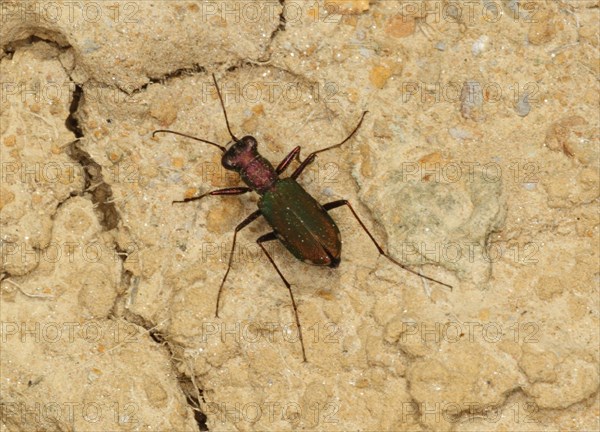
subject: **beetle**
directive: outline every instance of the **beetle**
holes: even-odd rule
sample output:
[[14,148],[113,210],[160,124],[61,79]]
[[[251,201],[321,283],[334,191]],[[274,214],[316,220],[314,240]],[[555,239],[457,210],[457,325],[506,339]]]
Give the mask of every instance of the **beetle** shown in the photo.
[[[158,133],[170,133],[199,141],[219,148],[223,154],[221,162],[225,169],[237,172],[247,186],[226,188],[213,190],[197,196],[184,199],[172,203],[184,203],[199,200],[210,195],[240,195],[253,191],[259,194],[258,208],[235,227],[227,268],[218,291],[215,314],[218,319],[221,294],[231,267],[238,232],[260,217],[264,217],[273,230],[261,236],[256,240],[288,290],[293,308],[304,362],[307,360],[297,308],[291,286],[277,266],[263,243],[278,240],[297,258],[308,264],[336,268],[340,264],[342,243],[339,228],[327,212],[342,206],[347,206],[355,218],[377,248],[378,252],[390,261],[405,270],[428,280],[452,289],[452,286],[431,278],[411,269],[392,258],[380,246],[347,200],[338,200],[321,205],[296,180],[315,159],[317,154],[340,147],[354,136],[359,129],[368,111],[364,111],[358,123],[349,135],[339,143],[310,153],[304,161],[300,160],[300,146],[295,147],[279,164],[276,168],[257,151],[258,143],[254,137],[247,135],[240,139],[232,133],[221,93],[215,75],[212,76],[223,111],[228,131],[233,141],[232,145],[228,148],[213,142],[183,133],[164,129],[153,131],[153,137]],[[289,178],[280,178],[295,158],[300,164]]]

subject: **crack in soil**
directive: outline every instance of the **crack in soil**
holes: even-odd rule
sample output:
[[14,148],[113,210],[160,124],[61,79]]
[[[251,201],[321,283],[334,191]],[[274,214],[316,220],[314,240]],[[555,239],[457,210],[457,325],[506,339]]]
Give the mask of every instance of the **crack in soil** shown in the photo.
[[91,199],[100,215],[99,219],[100,223],[107,232],[118,226],[120,218],[115,205],[112,201],[113,195],[111,186],[105,182],[102,173],[102,168],[98,163],[94,161],[90,154],[83,150],[79,145],[79,140],[84,138],[84,134],[78,119],[77,115],[83,96],[83,87],[79,84],[75,83],[75,88],[70,106],[70,111],[69,115],[65,121],[66,128],[72,132],[78,139],[71,143],[68,148],[68,153],[71,158],[83,167],[84,181],[84,188],[81,194],[88,192],[91,194]]
[[92,158],[89,154],[78,146],[78,141],[74,141],[68,148],[69,156],[83,167],[85,185],[82,194],[89,191],[93,203],[99,214],[99,221],[106,231],[116,228],[119,222],[120,218],[115,205],[112,201],[113,196],[111,186],[104,182],[101,166],[96,162]]
[[[112,201],[113,195],[111,186],[103,181],[102,168],[91,156],[78,145],[79,139],[69,145],[69,156],[83,167],[85,185],[82,193],[89,192],[98,212],[101,225],[108,231],[118,226],[120,218],[115,205]],[[200,408],[200,403],[197,397],[190,392],[188,382],[192,385],[192,379],[179,372],[171,360],[172,368],[177,377],[177,381],[181,390],[186,397],[186,401],[192,410],[200,431],[208,431],[206,424],[207,418]],[[147,330],[150,337],[158,344],[166,348],[170,359],[174,359],[174,354],[169,343],[155,327],[139,316],[127,310],[122,314],[115,313],[117,309],[117,304],[123,297],[118,296],[112,309],[114,316],[119,316],[126,321],[140,326]],[[83,88],[77,84],[70,109],[71,113],[64,124],[79,138],[83,138],[83,131],[76,116],[83,94]],[[121,285],[129,287],[133,278],[133,274],[122,267]],[[127,251],[121,249],[116,245],[119,258],[123,264],[128,255]],[[180,70],[168,75],[175,76],[185,73]],[[200,398],[203,390],[197,389]]]
[[271,33],[270,37],[271,43],[273,40],[279,32],[284,31],[286,30],[286,26],[287,22],[285,16],[285,0],[279,0],[279,2],[282,7],[281,14],[280,12],[279,19],[279,24],[277,28]]
[[[161,84],[171,79],[187,75],[193,75],[199,73],[207,73],[207,69],[199,64],[193,64],[192,66],[178,69],[164,74],[158,77],[148,77],[149,81],[141,86],[133,89],[128,90],[116,84],[118,89],[131,96],[146,90],[149,85],[158,83]],[[264,50],[264,57],[262,54],[257,61],[247,60],[240,59],[237,64],[232,65],[226,69],[227,73],[249,65],[252,66],[256,64],[267,64],[270,60],[270,55],[269,51],[274,39],[279,32],[286,31],[287,21],[285,17],[285,0],[278,0],[282,8],[279,17],[279,24],[271,33],[268,46]]]
[[[194,418],[201,432],[208,431],[206,414],[202,411],[200,399],[205,403],[202,389],[198,388],[193,378],[178,370],[173,361],[170,361],[173,373],[177,378],[178,384],[186,399],[186,401],[194,413]],[[176,359],[177,355],[170,342],[160,331],[156,329],[157,326],[140,315],[126,309],[120,317],[125,320],[140,327],[144,328],[153,341],[167,350],[170,359]],[[192,374],[194,370],[189,370]]]
[[180,68],[175,70],[171,72],[168,72],[158,77],[148,77],[149,81],[141,86],[133,89],[129,89],[129,90],[119,86],[118,84],[114,85],[120,90],[130,96],[138,94],[144,91],[152,84],[162,84],[170,79],[185,76],[191,76],[195,74],[202,73],[206,73],[207,71],[204,67],[199,64],[194,64],[190,67]]
[[[77,139],[72,142],[66,147],[68,155],[83,167],[84,186],[80,193],[76,192],[58,204],[57,209],[74,196],[82,196],[88,192],[94,204],[101,225],[107,232],[117,227],[121,218],[112,200],[113,195],[111,186],[104,181],[101,165],[94,160],[91,155],[80,147],[79,143],[85,136],[77,115],[84,96],[83,83],[76,83],[65,68],[65,73],[75,87],[73,93],[68,116],[65,120],[65,127],[73,133]],[[206,424],[207,416],[201,411],[199,398],[203,400],[203,391],[196,386],[193,379],[177,371],[175,364],[171,361],[172,368],[177,377],[178,386],[186,397],[186,401],[192,410],[196,422],[200,431],[209,431]],[[174,354],[168,341],[142,318],[128,311],[124,314],[117,314],[117,303],[122,300],[123,296],[118,296],[110,314],[115,318],[119,317],[127,321],[145,328],[150,336],[157,344],[166,346],[170,359],[174,359]],[[3,49],[3,57],[11,59],[16,49],[31,45],[39,41],[47,43],[56,47],[63,52],[73,47],[65,46],[56,41],[33,35],[27,38],[13,42]],[[190,73],[205,72],[204,68],[195,64],[192,68],[183,68],[167,74],[163,77],[152,80],[134,92],[143,91],[148,85]],[[133,281],[132,273],[122,267],[122,273],[120,282],[122,286],[129,287]],[[128,253],[120,248],[115,242],[116,249],[122,262],[126,259]],[[4,271],[0,276],[0,280],[8,279],[12,276]]]
[[[68,149],[69,156],[83,167],[85,185],[82,193],[89,192],[99,214],[100,223],[107,232],[117,227],[121,218],[112,199],[113,195],[111,186],[105,182],[102,173],[102,168],[90,155],[78,145],[80,138],[85,138],[77,114],[84,95],[83,88],[80,84],[76,84],[70,108],[70,113],[65,122],[65,126],[74,133],[78,139],[71,143]],[[207,417],[200,408],[199,397],[203,399],[202,390],[197,388],[190,377],[178,372],[175,364],[171,361],[172,369],[176,375],[178,384],[194,414],[195,420],[201,432],[209,430],[206,424]],[[133,324],[143,327],[154,341],[168,350],[170,360],[174,358],[174,353],[169,343],[164,336],[142,317],[127,310],[119,315],[117,304],[122,300],[123,296],[117,296],[111,314]],[[165,80],[191,73],[205,72],[204,68],[195,64],[193,68],[184,68],[171,72],[160,78],[151,80],[133,93],[144,91],[150,84],[163,82]],[[133,274],[122,266],[121,285],[127,287],[131,285],[133,279]],[[123,250],[116,243],[116,249],[123,264],[128,255],[127,251]],[[196,391],[197,397],[192,393],[191,388]]]
[[[73,92],[71,103],[69,109],[69,115],[65,121],[65,127],[72,132],[73,132],[76,138],[83,138],[83,132],[76,117],[76,114],[80,104],[83,93],[83,89],[81,85],[75,83],[75,88]],[[70,83],[73,83],[72,78]]]

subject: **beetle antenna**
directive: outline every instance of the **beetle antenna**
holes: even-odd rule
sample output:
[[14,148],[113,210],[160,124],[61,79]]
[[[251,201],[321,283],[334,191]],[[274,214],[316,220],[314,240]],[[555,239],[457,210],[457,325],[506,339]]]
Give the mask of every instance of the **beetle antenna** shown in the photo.
[[224,114],[226,122],[227,128],[231,136],[234,140],[235,142],[239,142],[240,141],[232,132],[229,124],[227,115],[222,96],[215,76],[214,73],[212,75],[214,82],[220,101]]
[[365,115],[370,112],[368,111],[364,111],[358,123],[351,133],[341,142],[337,144],[318,150],[312,153],[313,154],[315,155],[322,152],[336,148],[341,146],[353,137],[358,130],[361,126],[363,122]]
[[168,130],[155,130],[152,135],[152,137],[154,137],[156,133],[169,133],[181,136],[192,139],[209,144],[210,144],[219,148],[223,153],[226,152],[226,148],[216,143],[206,140],[199,138],[186,134],[179,132]]

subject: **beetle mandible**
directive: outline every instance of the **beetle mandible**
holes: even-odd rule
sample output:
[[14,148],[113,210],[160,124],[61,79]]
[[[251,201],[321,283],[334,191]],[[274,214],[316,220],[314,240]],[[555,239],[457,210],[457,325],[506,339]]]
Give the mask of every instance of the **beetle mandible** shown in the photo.
[[[296,180],[315,159],[317,154],[340,147],[354,136],[360,127],[368,111],[364,111],[358,123],[349,135],[339,143],[310,153],[304,161],[300,160],[300,146],[296,147],[274,168],[270,162],[258,153],[256,139],[249,135],[239,139],[232,133],[222,97],[215,75],[211,74],[223,111],[228,131],[233,141],[232,145],[228,148],[213,142],[178,132],[164,129],[154,131],[152,136],[158,133],[171,133],[215,146],[223,152],[222,164],[225,169],[237,172],[247,186],[218,189],[173,203],[181,203],[199,200],[209,195],[239,195],[254,191],[259,194],[258,209],[236,226],[227,269],[221,283],[217,297],[215,315],[218,319],[220,301],[223,288],[230,270],[238,232],[262,215],[274,231],[258,237],[257,242],[273,266],[288,290],[293,308],[302,350],[303,362],[307,361],[298,312],[291,286],[279,269],[263,244],[269,241],[278,240],[297,258],[308,264],[336,268],[340,264],[342,243],[339,229],[327,211],[346,205],[376,247],[379,253],[401,268],[421,277],[452,289],[452,286],[431,278],[411,269],[392,258],[381,248],[347,200],[338,200],[322,205],[317,202]],[[288,178],[279,178],[295,158],[300,164]]]

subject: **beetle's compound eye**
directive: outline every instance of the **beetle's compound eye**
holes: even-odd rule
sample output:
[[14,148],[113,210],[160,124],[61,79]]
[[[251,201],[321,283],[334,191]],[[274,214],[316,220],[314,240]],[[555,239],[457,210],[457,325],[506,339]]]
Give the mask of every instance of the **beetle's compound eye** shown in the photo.
[[222,164],[224,168],[231,170],[235,170],[239,167],[239,163],[238,152],[233,148],[241,143],[237,142],[229,149],[226,152],[222,157]]
[[250,150],[251,151],[257,148],[257,142],[255,138],[251,136],[247,135],[249,136],[245,136],[241,139],[241,143],[245,144],[244,145],[244,150],[246,151]]

